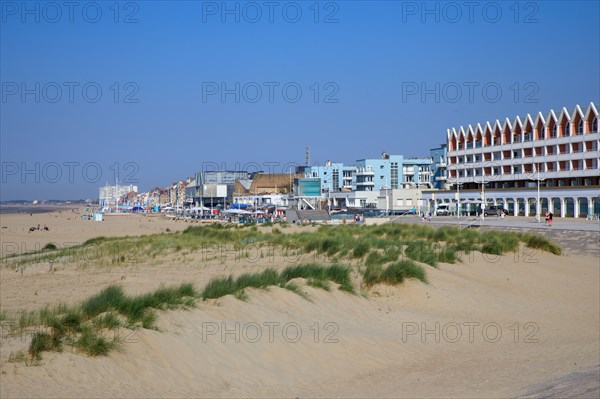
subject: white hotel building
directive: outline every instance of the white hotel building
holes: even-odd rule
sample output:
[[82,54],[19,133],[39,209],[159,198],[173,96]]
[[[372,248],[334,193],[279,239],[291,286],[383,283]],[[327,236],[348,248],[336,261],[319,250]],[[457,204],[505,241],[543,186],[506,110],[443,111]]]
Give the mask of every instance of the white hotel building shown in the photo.
[[591,103],[584,109],[577,105],[570,113],[565,107],[557,113],[552,109],[545,117],[541,112],[534,116],[528,115],[522,119],[518,116],[512,121],[507,118],[502,122],[498,121],[447,130],[447,182],[455,192],[445,192],[431,193],[423,198],[431,201],[430,206],[445,202],[456,202],[458,192],[461,201],[482,199],[482,190],[485,203],[504,206],[514,215],[531,216],[538,212],[538,187],[539,183],[540,212],[551,211],[557,216],[583,217],[600,213],[600,140],[597,105]]

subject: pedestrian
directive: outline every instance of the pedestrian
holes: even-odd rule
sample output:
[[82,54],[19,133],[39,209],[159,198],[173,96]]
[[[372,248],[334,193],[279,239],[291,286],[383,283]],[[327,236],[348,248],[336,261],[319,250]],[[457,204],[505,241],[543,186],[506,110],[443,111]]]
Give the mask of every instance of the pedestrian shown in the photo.
[[548,226],[549,224],[549,214],[548,210],[545,214],[545,225]]
[[549,226],[552,227],[553,215],[553,214],[551,211],[549,214]]
[[432,213],[430,210],[428,213],[428,221],[431,222],[432,217]]

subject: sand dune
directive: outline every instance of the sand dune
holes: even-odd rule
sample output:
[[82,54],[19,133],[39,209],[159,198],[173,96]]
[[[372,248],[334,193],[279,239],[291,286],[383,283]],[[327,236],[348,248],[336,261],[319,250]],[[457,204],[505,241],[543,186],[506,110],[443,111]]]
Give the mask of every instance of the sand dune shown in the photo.
[[[17,339],[2,343],[0,397],[407,397],[513,397],[527,394],[536,383],[597,366],[600,353],[599,269],[597,259],[572,256],[568,258],[539,253],[527,258],[485,256],[477,254],[456,265],[441,264],[439,269],[427,267],[429,285],[412,279],[399,287],[374,286],[366,297],[334,290],[328,292],[306,286],[310,301],[283,289],[249,290],[249,302],[242,302],[230,296],[200,303],[196,309],[160,312],[159,330],[120,331],[123,344],[106,357],[92,358],[76,353],[45,353],[40,365],[33,367],[7,361],[10,352],[28,346]],[[111,282],[120,281],[129,293],[144,292],[165,281],[168,285],[187,280],[202,285],[213,275],[232,272],[236,269],[257,270],[265,266],[218,262],[202,268],[168,259],[159,264],[80,269],[68,266],[54,273],[30,268],[22,278],[11,270],[2,269],[2,309],[29,307],[21,298],[38,298],[37,308],[43,303],[77,302]],[[29,285],[38,286],[38,295],[30,294]]]

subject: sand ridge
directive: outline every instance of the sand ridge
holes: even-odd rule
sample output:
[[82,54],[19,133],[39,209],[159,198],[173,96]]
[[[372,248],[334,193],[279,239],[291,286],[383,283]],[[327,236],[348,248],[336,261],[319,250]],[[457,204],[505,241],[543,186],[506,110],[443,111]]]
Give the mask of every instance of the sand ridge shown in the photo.
[[[26,342],[2,342],[0,357],[0,397],[447,397],[513,397],[526,394],[534,384],[597,365],[600,354],[600,286],[600,273],[597,260],[586,256],[559,257],[543,253],[526,256],[489,257],[477,253],[457,264],[441,264],[438,269],[427,266],[428,285],[412,279],[397,287],[375,285],[366,296],[349,294],[334,289],[329,292],[305,286],[310,301],[283,289],[248,290],[249,299],[246,303],[230,296],[199,303],[196,309],[160,312],[158,331],[140,329],[122,339],[128,341],[106,357],[92,358],[76,353],[45,353],[41,365],[33,367],[7,362],[9,352],[26,346]],[[164,282],[168,285],[190,280],[201,287],[211,276],[265,268],[265,264],[211,261],[205,264],[168,257],[157,262],[81,269],[69,264],[50,274],[43,264],[26,270],[22,277],[12,270],[2,268],[0,297],[2,309],[37,308],[45,303],[77,302],[112,282],[121,282],[128,293],[143,293]],[[125,233],[134,235],[137,222]],[[172,221],[156,221],[163,228]],[[275,258],[273,268],[284,267]]]

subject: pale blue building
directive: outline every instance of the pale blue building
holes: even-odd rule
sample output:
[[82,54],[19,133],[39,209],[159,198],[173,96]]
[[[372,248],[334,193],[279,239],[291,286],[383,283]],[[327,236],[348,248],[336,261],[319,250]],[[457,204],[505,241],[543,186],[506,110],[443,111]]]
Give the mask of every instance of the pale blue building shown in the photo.
[[306,177],[321,178],[322,193],[348,191],[364,192],[368,191],[377,192],[383,188],[394,189],[414,187],[418,185],[421,188],[432,188],[431,175],[432,158],[405,158],[401,155],[390,155],[383,153],[380,159],[360,159],[352,166],[334,162],[327,162],[322,166],[312,166],[305,169]]

